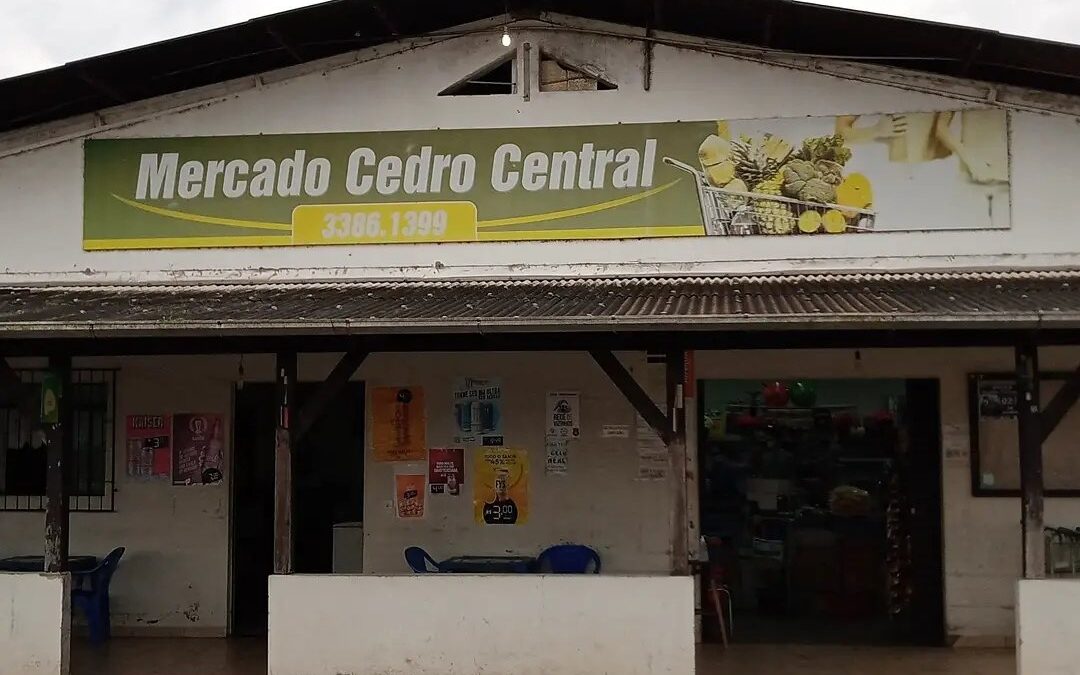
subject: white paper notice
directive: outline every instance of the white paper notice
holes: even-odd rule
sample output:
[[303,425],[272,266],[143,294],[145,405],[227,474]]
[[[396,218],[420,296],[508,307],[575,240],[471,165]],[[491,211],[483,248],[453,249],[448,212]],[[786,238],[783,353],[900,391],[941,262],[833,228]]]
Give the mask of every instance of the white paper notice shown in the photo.
[[667,475],[669,463],[667,447],[648,423],[638,415],[636,421],[636,446],[638,457],[638,480],[664,480]]
[[549,438],[576,438],[580,436],[580,396],[578,392],[549,392],[546,397],[546,427],[545,436]]
[[630,436],[630,430],[629,425],[621,424],[606,424],[602,426],[601,437],[604,438],[615,438],[628,439]]
[[545,471],[546,475],[566,475],[567,471],[568,452],[572,441],[571,439],[557,438],[548,437],[545,441],[546,458]]

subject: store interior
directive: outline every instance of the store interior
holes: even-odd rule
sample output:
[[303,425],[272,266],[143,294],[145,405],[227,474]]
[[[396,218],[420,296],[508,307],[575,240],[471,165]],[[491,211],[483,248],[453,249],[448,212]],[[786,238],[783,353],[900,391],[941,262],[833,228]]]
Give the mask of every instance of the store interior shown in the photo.
[[[939,453],[936,441],[921,431],[933,427],[937,407],[936,394],[920,394],[919,381],[889,380],[804,379],[800,380],[710,380],[701,382],[702,400],[699,439],[701,557],[709,560],[702,573],[722,590],[720,604],[730,603],[729,638],[736,642],[891,644],[910,642],[925,631],[911,630],[927,618],[940,591],[921,581],[940,561],[940,545],[935,547],[920,518],[940,513],[940,491],[913,489],[913,481],[934,480],[922,471]],[[702,583],[705,640],[717,640],[716,601]]]

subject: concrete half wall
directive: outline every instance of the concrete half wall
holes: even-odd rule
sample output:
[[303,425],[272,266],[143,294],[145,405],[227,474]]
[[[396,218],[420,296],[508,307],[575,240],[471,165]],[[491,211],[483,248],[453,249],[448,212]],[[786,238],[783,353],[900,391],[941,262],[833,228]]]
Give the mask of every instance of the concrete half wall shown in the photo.
[[0,573],[0,673],[7,675],[67,675],[69,663],[70,613],[70,577],[65,574]]
[[604,672],[625,675],[691,675],[694,671],[694,584],[690,577],[562,575],[428,575],[402,576],[332,576],[310,575],[272,576],[270,580],[269,637],[269,675],[395,675],[511,673],[518,675],[591,675]]
[[1076,612],[1080,604],[1080,579],[1022,580],[1018,582],[1016,612],[1017,634],[1017,659],[1019,675],[1080,675],[1080,642],[1076,641],[1080,633],[1080,613]]

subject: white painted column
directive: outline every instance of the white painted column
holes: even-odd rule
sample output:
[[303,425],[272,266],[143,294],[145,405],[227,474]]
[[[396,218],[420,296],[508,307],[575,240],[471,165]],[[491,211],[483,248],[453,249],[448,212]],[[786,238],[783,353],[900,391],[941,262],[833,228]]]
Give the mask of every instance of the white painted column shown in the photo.
[[0,673],[7,675],[66,675],[69,671],[70,622],[70,578],[69,574],[19,573],[0,573]]

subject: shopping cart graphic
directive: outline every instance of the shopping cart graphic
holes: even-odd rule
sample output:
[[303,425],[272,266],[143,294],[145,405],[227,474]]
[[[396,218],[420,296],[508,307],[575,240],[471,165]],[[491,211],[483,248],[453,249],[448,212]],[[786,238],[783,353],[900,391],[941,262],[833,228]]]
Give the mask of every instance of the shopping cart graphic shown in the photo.
[[[805,213],[813,211],[823,215],[834,210],[844,214],[846,221],[845,232],[865,232],[873,230],[876,213],[871,210],[833,204],[809,202],[784,196],[728,189],[711,185],[703,172],[681,161],[665,156],[662,161],[693,176],[699,200],[706,235],[743,235],[788,233],[793,234],[806,234],[798,228],[799,217]],[[767,208],[766,204],[781,204],[783,208]]]

